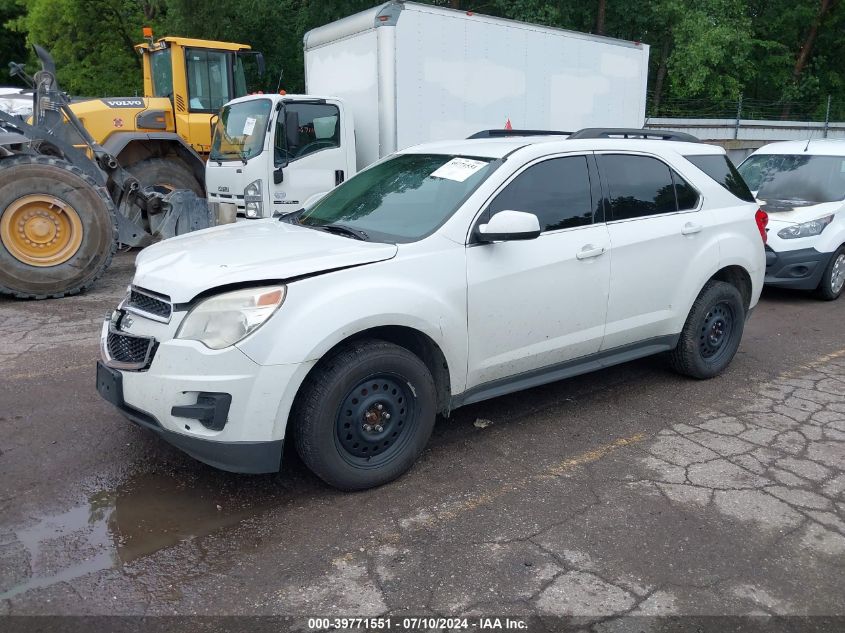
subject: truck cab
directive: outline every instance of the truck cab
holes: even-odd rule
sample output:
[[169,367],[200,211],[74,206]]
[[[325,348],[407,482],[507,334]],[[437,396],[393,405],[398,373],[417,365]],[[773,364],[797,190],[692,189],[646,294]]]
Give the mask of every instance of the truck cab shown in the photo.
[[341,99],[303,95],[267,94],[244,97],[227,103],[222,109],[214,129],[210,154],[206,167],[206,182],[209,203],[217,205],[219,218],[257,219],[294,211],[315,195],[327,192],[356,172],[355,136],[353,119]]

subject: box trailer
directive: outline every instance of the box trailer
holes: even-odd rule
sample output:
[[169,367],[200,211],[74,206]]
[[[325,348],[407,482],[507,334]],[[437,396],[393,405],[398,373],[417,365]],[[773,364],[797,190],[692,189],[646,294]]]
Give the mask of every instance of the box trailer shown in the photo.
[[394,151],[423,142],[465,137],[482,129],[504,128],[509,122],[513,128],[572,131],[587,127],[643,127],[645,116],[649,45],[411,2],[393,1],[307,32],[304,39],[306,93],[332,95],[342,99],[354,117],[357,140],[357,160],[359,169]]
[[308,32],[304,39],[307,95],[258,94],[236,99],[222,107],[205,173],[209,201],[225,217],[260,218],[298,209],[388,153],[424,142],[467,137],[482,130],[507,128],[570,131],[588,127],[640,127],[644,124],[648,54],[647,45],[408,2],[393,1]]

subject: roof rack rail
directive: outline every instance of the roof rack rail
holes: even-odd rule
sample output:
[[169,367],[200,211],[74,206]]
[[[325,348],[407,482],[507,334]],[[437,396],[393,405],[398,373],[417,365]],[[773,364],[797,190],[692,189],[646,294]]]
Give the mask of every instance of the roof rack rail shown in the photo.
[[483,130],[471,135],[466,139],[497,138],[517,137],[526,136],[535,136],[558,135],[567,136],[573,133],[568,131],[548,130],[531,130],[509,129],[490,129]]
[[569,139],[623,138],[628,139],[660,140],[690,142],[698,143],[701,139],[686,133],[666,130],[652,129],[620,128],[586,128],[570,134]]

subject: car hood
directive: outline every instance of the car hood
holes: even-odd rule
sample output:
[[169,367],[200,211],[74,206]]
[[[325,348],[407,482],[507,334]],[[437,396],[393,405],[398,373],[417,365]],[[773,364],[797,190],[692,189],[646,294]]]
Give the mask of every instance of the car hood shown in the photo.
[[841,201],[812,204],[802,201],[770,200],[758,199],[762,209],[768,213],[770,223],[774,222],[786,225],[810,221],[840,211],[845,204]]
[[280,280],[336,269],[382,261],[394,257],[397,251],[396,245],[361,241],[295,225],[273,219],[241,222],[200,231],[169,239],[146,248],[137,257],[134,285],[169,296],[174,303],[187,302],[206,290],[224,285],[255,281]]

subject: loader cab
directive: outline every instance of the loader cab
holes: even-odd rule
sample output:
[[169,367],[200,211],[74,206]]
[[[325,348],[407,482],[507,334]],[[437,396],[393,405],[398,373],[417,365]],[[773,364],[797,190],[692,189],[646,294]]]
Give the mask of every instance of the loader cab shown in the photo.
[[315,195],[327,192],[356,172],[355,134],[353,121],[342,100],[301,95],[253,95],[225,104],[215,125],[210,155],[206,167],[206,183],[209,202],[225,205],[224,215],[230,213],[244,219],[264,218],[298,209]]
[[142,55],[144,76],[144,92],[146,97],[167,97],[172,103],[174,121],[177,133],[201,155],[207,155],[210,150],[213,124],[219,110],[227,102],[258,88],[257,80],[263,73],[264,65],[263,56],[246,45],[234,43],[176,37],[166,37],[138,45],[136,49]]

